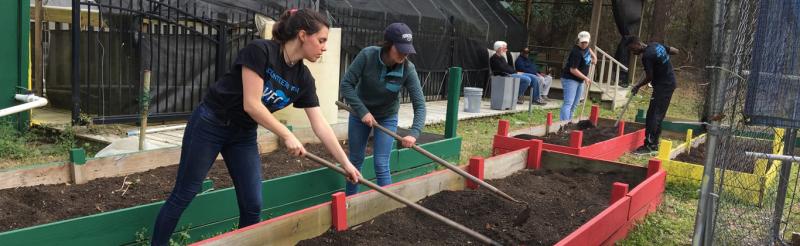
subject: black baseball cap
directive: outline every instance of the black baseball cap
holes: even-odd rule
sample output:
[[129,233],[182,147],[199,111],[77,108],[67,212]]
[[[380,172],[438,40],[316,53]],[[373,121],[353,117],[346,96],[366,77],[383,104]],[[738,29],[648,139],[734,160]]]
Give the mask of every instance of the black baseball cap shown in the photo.
[[412,44],[413,36],[410,28],[406,24],[402,23],[391,23],[385,30],[384,37],[386,41],[391,41],[398,51],[405,54],[417,54]]

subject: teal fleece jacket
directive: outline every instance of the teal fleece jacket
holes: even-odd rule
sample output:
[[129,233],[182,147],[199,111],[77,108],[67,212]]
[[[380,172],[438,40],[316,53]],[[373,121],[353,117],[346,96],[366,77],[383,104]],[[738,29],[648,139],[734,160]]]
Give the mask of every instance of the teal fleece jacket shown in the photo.
[[360,119],[369,112],[377,119],[398,114],[400,88],[405,87],[409,94],[412,102],[414,113],[413,122],[410,131],[412,136],[418,137],[424,125],[426,111],[424,97],[418,75],[412,62],[406,60],[404,64],[399,64],[390,69],[384,64],[381,58],[381,48],[377,46],[373,46],[362,49],[348,68],[343,79],[340,84],[340,90],[346,101],[353,109]]

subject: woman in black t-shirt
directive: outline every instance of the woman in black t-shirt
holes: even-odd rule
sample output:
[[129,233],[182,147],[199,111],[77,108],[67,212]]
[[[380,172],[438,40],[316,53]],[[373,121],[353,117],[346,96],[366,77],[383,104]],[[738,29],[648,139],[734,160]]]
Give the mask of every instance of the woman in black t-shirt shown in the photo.
[[564,98],[559,117],[561,121],[571,120],[572,115],[580,101],[583,92],[583,88],[591,83],[591,79],[588,76],[590,66],[596,62],[596,56],[589,47],[590,39],[590,33],[583,31],[578,34],[575,45],[571,50],[566,60],[561,77]]
[[261,166],[256,137],[257,124],[263,126],[281,138],[289,152],[294,156],[301,157],[306,153],[302,143],[282,124],[271,114],[291,104],[295,107],[304,109],[315,133],[325,146],[348,173],[348,180],[355,183],[361,175],[351,164],[331,128],[321,112],[313,78],[302,60],[316,61],[326,49],[329,24],[326,19],[318,13],[310,10],[289,10],[283,14],[272,30],[273,40],[255,40],[241,50],[230,71],[212,86],[201,104],[193,113],[185,129],[179,166],[174,189],[160,211],[156,220],[151,245],[166,245],[183,211],[199,191],[202,183],[218,154],[222,154],[235,187],[240,214],[239,223],[240,228],[259,222],[262,202]]

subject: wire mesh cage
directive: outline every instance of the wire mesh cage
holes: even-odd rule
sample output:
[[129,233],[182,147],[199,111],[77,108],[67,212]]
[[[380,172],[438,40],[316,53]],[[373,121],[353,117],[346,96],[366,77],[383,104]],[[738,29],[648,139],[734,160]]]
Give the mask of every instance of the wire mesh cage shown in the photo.
[[707,197],[699,202],[697,222],[694,240],[698,244],[741,245],[755,245],[782,244],[787,241],[792,232],[800,230],[800,207],[797,201],[797,168],[788,162],[772,159],[753,157],[746,152],[785,155],[795,154],[796,128],[800,122],[797,109],[800,96],[797,56],[799,44],[797,38],[800,3],[787,0],[763,1],[718,0],[716,6],[712,66],[708,66],[711,83],[708,88],[716,88],[707,95],[705,119],[712,122],[707,148],[702,159],[707,170],[714,168],[713,172],[706,171],[703,183],[708,188]]

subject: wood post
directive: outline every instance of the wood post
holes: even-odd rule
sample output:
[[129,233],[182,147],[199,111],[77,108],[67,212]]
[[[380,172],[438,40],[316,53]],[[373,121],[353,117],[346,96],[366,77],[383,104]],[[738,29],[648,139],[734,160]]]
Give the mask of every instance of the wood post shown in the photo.
[[689,154],[690,154],[692,147],[692,143],[693,131],[692,129],[688,129],[686,135],[685,143],[686,149],[686,153]]
[[498,127],[496,135],[503,136],[508,136],[510,125],[509,126],[509,121],[505,120],[499,120]]
[[151,72],[149,69],[145,69],[143,76],[143,84],[140,101],[141,107],[141,120],[139,136],[139,152],[145,149],[146,132],[147,124],[147,120],[149,113],[150,91],[150,78]]
[[457,136],[458,112],[458,108],[461,89],[462,73],[462,67],[451,67],[449,70],[448,89],[447,104],[445,124],[445,133],[444,131],[445,138],[453,138]]
[[657,159],[652,159],[648,161],[647,177],[649,178],[660,170],[662,165],[662,161]]
[[581,148],[582,144],[583,132],[579,130],[574,130],[576,131],[572,131],[570,135],[570,139],[569,144],[570,142],[570,147],[577,148]]
[[618,122],[617,131],[617,136],[623,136],[625,133],[625,121],[622,120]]
[[[483,181],[484,177],[484,169],[485,171],[484,162],[484,158],[480,157],[471,157],[469,161],[468,169],[468,173],[477,178]],[[478,183],[466,179],[466,186],[471,189],[476,189],[480,187]]]
[[[658,158],[662,160],[669,160],[671,159],[671,155],[672,143],[670,140],[661,140],[659,145],[658,152]],[[686,146],[689,147],[691,146]]]
[[86,161],[85,149],[81,148],[74,148],[69,151],[70,159],[70,170],[72,182],[75,184],[83,184],[88,182],[85,173],[84,169]]
[[528,158],[526,168],[529,169],[539,169],[541,166],[541,159],[543,148],[543,141],[538,139],[535,139],[530,141],[531,145],[529,148],[528,154]]
[[599,117],[599,106],[597,105],[592,105],[591,108],[589,120],[591,121],[594,126],[596,126],[598,125]]
[[611,197],[609,202],[609,206],[610,205],[614,203],[620,199],[624,198],[628,192],[629,186],[628,184],[619,182],[615,182],[612,184]]
[[548,134],[549,134],[551,125],[552,125],[553,121],[553,117],[552,112],[548,112],[546,118],[545,135]]
[[342,231],[347,230],[348,227],[347,222],[347,211],[346,196],[344,192],[337,192],[332,195],[331,210],[332,218],[331,222],[335,231]]

